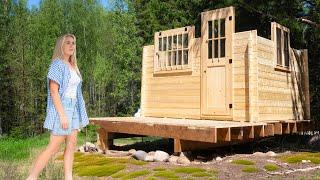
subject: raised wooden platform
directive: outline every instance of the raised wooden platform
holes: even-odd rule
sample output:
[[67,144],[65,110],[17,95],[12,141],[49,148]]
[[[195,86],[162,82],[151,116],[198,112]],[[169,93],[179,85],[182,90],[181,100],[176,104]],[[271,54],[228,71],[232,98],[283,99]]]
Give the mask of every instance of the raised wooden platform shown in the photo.
[[312,129],[312,122],[308,120],[298,121],[278,121],[257,123],[226,121],[204,120],[181,119],[167,118],[139,117],[140,118],[130,117],[102,117],[100,118],[90,118],[91,123],[98,125],[101,127],[98,131],[101,145],[103,149],[109,149],[113,142],[114,134],[120,133],[125,134],[155,136],[166,138],[174,138],[174,151],[178,152],[209,147],[214,147],[231,144],[251,141],[257,138],[272,136],[277,135],[295,133]]

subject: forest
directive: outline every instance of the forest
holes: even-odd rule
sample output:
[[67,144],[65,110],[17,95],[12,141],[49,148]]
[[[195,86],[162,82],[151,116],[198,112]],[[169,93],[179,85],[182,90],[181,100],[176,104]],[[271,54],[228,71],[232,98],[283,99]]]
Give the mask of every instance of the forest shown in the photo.
[[27,7],[27,0],[1,0],[0,11],[0,136],[9,136],[22,138],[35,136],[44,132],[43,123],[46,113],[47,91],[46,77],[57,37],[67,33],[73,33],[77,38],[77,55],[78,63],[83,79],[83,92],[89,117],[116,116],[132,116],[140,106],[141,66],[143,46],[153,44],[154,32],[191,25],[196,26],[196,37],[200,37],[201,12],[208,10],[231,6],[236,7],[236,32],[257,29],[259,35],[270,39],[270,23],[275,21],[291,29],[290,38],[291,47],[298,49],[308,49],[309,67],[311,114],[312,119],[318,120],[320,116],[320,0],[218,0],[214,1],[208,0],[110,0],[111,8],[105,8],[98,0],[42,0],[38,7]]

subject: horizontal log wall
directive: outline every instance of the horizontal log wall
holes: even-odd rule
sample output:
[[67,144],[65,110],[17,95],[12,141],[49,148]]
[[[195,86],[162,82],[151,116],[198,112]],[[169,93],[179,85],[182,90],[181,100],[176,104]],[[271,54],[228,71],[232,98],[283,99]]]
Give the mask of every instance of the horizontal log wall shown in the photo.
[[306,117],[303,117],[304,113],[303,107],[302,94],[304,94],[304,91],[301,86],[301,83],[304,83],[305,79],[300,72],[301,67],[298,66],[298,62],[302,61],[301,56],[297,57],[294,54],[294,50],[290,48],[289,53],[290,59],[290,63],[289,67],[290,71],[286,71],[276,68],[276,58],[274,52],[275,45],[273,41],[258,36],[257,42],[258,54],[258,72],[259,76],[258,83],[258,94],[259,100],[258,104],[259,114],[259,121],[263,121],[286,120],[301,120]]
[[145,46],[143,50],[142,71],[141,105],[142,112],[142,116],[155,117],[189,118],[200,119],[200,43],[199,39],[191,39],[191,45],[189,61],[192,65],[192,71],[173,74],[169,72],[165,74],[153,74],[153,70],[154,46]]

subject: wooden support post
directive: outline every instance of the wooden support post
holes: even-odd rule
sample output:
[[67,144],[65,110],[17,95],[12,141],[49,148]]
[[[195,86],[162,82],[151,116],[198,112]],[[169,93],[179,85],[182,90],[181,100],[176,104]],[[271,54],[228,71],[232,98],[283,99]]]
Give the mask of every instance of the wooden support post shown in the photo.
[[274,124],[274,134],[277,135],[282,135],[282,130],[283,132],[282,127],[282,123],[277,122],[272,124]]
[[293,123],[289,123],[289,126],[290,134],[297,133],[297,126],[296,122],[291,122]]
[[246,140],[250,139],[254,139],[254,127],[252,126],[246,126],[248,127],[243,127],[243,139]]
[[263,125],[258,125],[254,126],[254,137],[256,138],[265,137],[264,130],[264,129]]
[[275,132],[274,128],[274,124],[268,124],[264,126],[264,130],[265,136],[274,136]]
[[285,122],[283,122],[282,125],[282,133],[285,134],[290,134],[290,128],[289,123]]
[[232,128],[231,129],[231,140],[243,140],[243,127],[234,127]]
[[174,153],[181,153],[182,152],[181,141],[180,139],[176,139],[175,137],[174,142]]
[[230,128],[220,128],[216,129],[217,131],[217,140],[220,141],[231,141],[231,135]]
[[108,132],[103,128],[99,128],[98,131],[99,136],[99,140],[101,147],[102,151],[109,150],[112,145],[113,147],[113,134]]

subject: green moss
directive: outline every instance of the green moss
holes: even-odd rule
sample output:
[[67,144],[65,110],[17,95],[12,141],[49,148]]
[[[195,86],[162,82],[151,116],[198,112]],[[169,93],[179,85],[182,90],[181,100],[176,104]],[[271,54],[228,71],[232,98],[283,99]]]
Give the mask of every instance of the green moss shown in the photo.
[[251,173],[254,173],[259,171],[260,170],[253,166],[248,166],[242,169],[243,172]]
[[278,166],[274,164],[266,164],[264,167],[265,170],[270,171],[275,171],[279,169],[279,166]]
[[110,176],[113,178],[120,178],[128,174],[127,172],[120,172],[116,173]]
[[206,170],[202,168],[190,167],[180,167],[173,170],[177,173],[191,174],[197,172],[205,172]]
[[152,176],[148,177],[147,176],[146,180],[157,180],[157,178]]
[[239,159],[237,160],[233,160],[232,163],[242,165],[254,165],[255,163],[251,161],[243,159]]
[[93,166],[88,166],[75,169],[75,174],[79,176],[99,176],[97,177],[105,176],[109,176],[118,172],[124,169],[125,169],[126,166],[121,164],[114,164],[116,165],[111,165]]
[[194,177],[207,177],[211,176],[211,175],[205,172],[197,172],[190,174]]
[[156,167],[158,168],[154,168],[153,171],[165,171],[167,169],[163,167]]
[[289,163],[299,163],[303,160],[309,160],[313,163],[316,164],[320,164],[320,153],[302,152],[304,153],[299,153],[291,155],[287,155],[280,157],[281,160]]
[[130,159],[129,158],[128,163],[135,165],[143,165],[148,164],[148,162],[136,160],[137,159]]
[[133,179],[137,177],[143,176],[151,173],[150,172],[149,170],[140,170],[142,171],[137,171],[129,173],[121,178],[122,180]]
[[155,173],[154,176],[159,177],[171,179],[179,179],[179,175],[178,177],[174,172],[166,170],[167,171],[160,171]]

